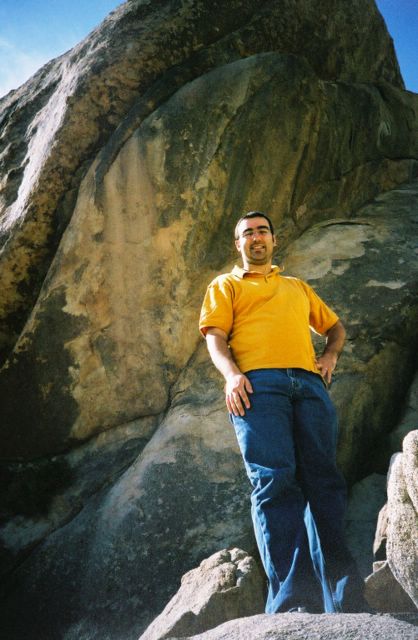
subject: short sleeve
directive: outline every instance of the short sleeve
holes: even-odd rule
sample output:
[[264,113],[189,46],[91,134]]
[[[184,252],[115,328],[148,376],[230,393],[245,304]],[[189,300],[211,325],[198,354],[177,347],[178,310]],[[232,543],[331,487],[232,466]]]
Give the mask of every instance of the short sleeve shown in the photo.
[[228,335],[230,334],[233,322],[233,309],[232,302],[233,292],[229,283],[223,279],[216,279],[208,286],[201,309],[199,324],[199,330],[205,338],[208,327],[215,327],[223,330]]
[[310,286],[305,283],[303,283],[309,299],[310,305],[309,324],[319,334],[324,335],[339,319],[338,315],[329,307],[326,304]]

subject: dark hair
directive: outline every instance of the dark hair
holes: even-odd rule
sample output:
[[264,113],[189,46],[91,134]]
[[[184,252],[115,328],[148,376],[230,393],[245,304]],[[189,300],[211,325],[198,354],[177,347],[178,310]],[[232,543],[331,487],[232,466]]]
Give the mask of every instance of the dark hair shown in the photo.
[[262,217],[266,219],[267,221],[272,235],[274,235],[274,230],[273,225],[271,220],[265,213],[257,211],[251,211],[242,216],[237,222],[236,224],[234,233],[235,239],[238,239],[238,227],[243,220],[249,219],[257,217]]

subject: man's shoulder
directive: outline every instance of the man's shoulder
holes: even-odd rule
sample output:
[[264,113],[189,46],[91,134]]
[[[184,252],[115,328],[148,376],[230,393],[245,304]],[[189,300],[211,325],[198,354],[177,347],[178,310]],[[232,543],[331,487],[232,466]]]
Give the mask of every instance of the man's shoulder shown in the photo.
[[211,287],[218,287],[222,288],[229,285],[239,281],[239,275],[235,272],[235,268],[231,271],[226,273],[220,274],[211,281],[208,286]]
[[306,284],[304,281],[297,277],[293,276],[280,274],[280,278],[287,283],[291,285],[302,286],[306,286]]

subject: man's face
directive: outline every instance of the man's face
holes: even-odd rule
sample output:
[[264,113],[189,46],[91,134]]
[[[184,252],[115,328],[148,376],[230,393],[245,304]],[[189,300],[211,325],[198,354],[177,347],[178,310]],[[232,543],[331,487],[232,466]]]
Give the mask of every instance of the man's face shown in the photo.
[[238,238],[235,242],[237,249],[241,254],[244,265],[263,265],[271,263],[274,249],[276,242],[275,236],[271,233],[269,225],[267,220],[261,216],[243,220],[239,225],[238,230]]

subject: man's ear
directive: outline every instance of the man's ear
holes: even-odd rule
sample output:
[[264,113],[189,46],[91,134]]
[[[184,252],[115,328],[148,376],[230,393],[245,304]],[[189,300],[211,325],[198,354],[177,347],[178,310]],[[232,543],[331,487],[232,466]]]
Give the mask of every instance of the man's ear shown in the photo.
[[240,252],[240,240],[239,238],[235,240],[235,245],[238,252]]
[[277,235],[273,234],[273,246],[277,246],[277,241],[276,236]]

